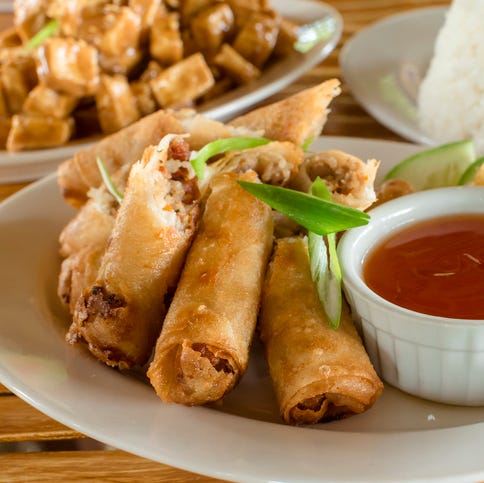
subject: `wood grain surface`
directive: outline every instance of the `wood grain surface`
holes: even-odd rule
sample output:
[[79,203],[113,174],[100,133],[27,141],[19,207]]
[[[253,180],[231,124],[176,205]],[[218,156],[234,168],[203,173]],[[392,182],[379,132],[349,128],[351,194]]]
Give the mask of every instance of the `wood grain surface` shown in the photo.
[[[213,483],[222,481],[212,478],[198,475],[157,463],[117,450],[107,448],[47,417],[10,392],[6,387],[0,385],[0,482],[79,482],[83,481],[110,482],[134,482],[181,483],[190,482]],[[326,60],[289,86],[260,104],[266,104],[283,98],[304,88],[334,77],[341,78],[338,61],[341,48],[350,37],[363,28],[387,16],[411,9],[448,4],[444,1],[410,0],[334,0],[329,2],[342,14],[344,21],[344,31],[341,41],[333,53]],[[342,94],[333,101],[328,121],[324,129],[323,134],[381,139],[402,140],[399,136],[389,131],[368,115],[356,101],[343,83]],[[0,184],[0,200],[4,200],[28,184]],[[5,24],[5,16],[0,16],[0,25]]]

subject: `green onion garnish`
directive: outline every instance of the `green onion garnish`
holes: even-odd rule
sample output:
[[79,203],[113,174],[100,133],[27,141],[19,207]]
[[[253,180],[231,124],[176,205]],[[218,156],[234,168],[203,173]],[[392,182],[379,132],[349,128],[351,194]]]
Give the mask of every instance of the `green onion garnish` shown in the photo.
[[319,235],[325,235],[342,231],[350,228],[364,225],[368,223],[370,217],[364,212],[351,208],[301,192],[294,190],[266,184],[248,182],[239,180],[238,182],[244,189],[295,221],[308,230]]
[[116,200],[120,203],[122,202],[123,198],[122,194],[118,190],[113,183],[110,177],[102,160],[98,157],[96,157],[96,162],[104,183],[109,191]]
[[43,27],[30,39],[26,42],[25,47],[28,51],[29,50],[33,49],[40,45],[48,38],[54,35],[58,32],[59,28],[59,21],[54,19],[50,21]]
[[336,21],[332,16],[328,15],[311,23],[303,25],[298,29],[298,39],[293,46],[295,50],[302,53],[306,53],[319,43],[327,41],[333,36],[336,30]]
[[271,141],[265,138],[247,137],[232,137],[228,138],[224,138],[211,142],[206,145],[199,151],[192,151],[190,162],[199,180],[203,180],[204,176],[205,165],[210,158],[218,154],[224,153],[231,150],[240,150],[252,148],[269,143]]
[[[335,329],[339,327],[342,305],[342,274],[336,248],[336,233],[331,233],[324,237],[310,231],[308,233],[308,245],[312,278],[315,283],[320,301],[329,321],[330,326]],[[331,201],[331,194],[324,183],[318,176],[313,183],[311,189],[311,194],[327,201]]]

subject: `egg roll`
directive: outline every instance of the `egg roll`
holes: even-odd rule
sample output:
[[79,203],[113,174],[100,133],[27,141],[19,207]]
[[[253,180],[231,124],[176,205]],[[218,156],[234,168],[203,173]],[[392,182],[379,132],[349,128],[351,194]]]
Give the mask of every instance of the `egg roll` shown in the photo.
[[336,79],[330,79],[320,84],[303,90],[282,100],[253,110],[230,121],[228,125],[234,127],[242,127],[256,131],[262,131],[265,137],[277,141],[289,141],[301,146],[308,141],[319,136],[326,122],[330,103],[341,91],[339,86],[340,82]]
[[101,186],[102,178],[96,163],[96,157],[101,158],[109,174],[113,174],[122,166],[126,164],[130,166],[142,156],[144,149],[148,146],[158,144],[164,135],[171,133],[180,134],[184,132],[179,120],[169,111],[160,110],[106,137],[89,147],[78,151],[70,158],[62,162],[57,169],[57,181],[64,199],[75,208],[81,207],[88,199],[87,194],[90,188]]
[[[166,317],[147,374],[158,395],[163,401],[191,405],[199,405],[219,400],[238,383],[247,368],[251,341],[255,330],[264,273],[272,245],[273,229],[271,208],[247,192],[236,183],[237,177],[234,173],[218,174],[211,182],[210,191],[197,234],[190,250],[175,294]],[[240,177],[252,181],[258,180],[254,172],[247,172]]]
[[282,419],[286,423],[300,425],[332,420],[363,412],[372,406],[382,392],[383,386],[373,367],[352,321],[347,305],[344,303],[339,329],[334,329],[330,327],[311,277],[306,239],[299,237],[292,237],[278,240],[265,279],[261,301],[260,333]]
[[297,173],[289,182],[289,186],[294,189],[305,192],[309,191],[314,180],[318,177],[324,180],[331,194],[334,202],[356,209],[365,210],[375,202],[376,196],[374,189],[374,182],[380,162],[374,159],[370,159],[365,162],[357,157],[340,150],[335,149],[311,154],[306,156]]
[[90,351],[100,360],[111,366],[127,369],[147,362],[158,337],[166,310],[166,299],[174,289],[197,223],[199,210],[199,193],[197,180],[189,162],[189,149],[184,139],[179,136],[169,136],[161,141],[159,146],[151,146],[146,149],[141,160],[135,163],[131,169],[123,199],[120,205],[111,236],[103,255],[95,282],[78,300],[67,337],[68,342],[86,341]]

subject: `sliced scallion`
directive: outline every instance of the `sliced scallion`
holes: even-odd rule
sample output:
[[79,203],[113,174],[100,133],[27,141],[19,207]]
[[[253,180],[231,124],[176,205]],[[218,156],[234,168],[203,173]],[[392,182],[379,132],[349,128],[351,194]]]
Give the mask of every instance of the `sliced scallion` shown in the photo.
[[201,150],[192,152],[190,162],[199,180],[203,180],[205,167],[208,160],[218,154],[233,150],[240,150],[252,148],[266,144],[270,142],[270,140],[265,138],[251,137],[232,137],[228,138],[224,138],[211,142],[204,146]]
[[[312,278],[316,286],[319,298],[323,308],[328,318],[329,323],[332,328],[338,328],[340,323],[342,303],[342,274],[336,248],[336,233],[331,233],[325,236],[318,235],[310,231],[308,234],[308,245]],[[311,194],[327,201],[331,201],[331,195],[324,182],[318,176],[313,183],[311,189]]]
[[33,49],[40,45],[48,38],[54,35],[58,32],[59,28],[59,21],[54,19],[50,21],[43,27],[30,39],[26,42],[25,47],[28,51],[29,50]]
[[108,190],[116,200],[120,203],[122,202],[123,198],[122,194],[117,189],[108,173],[104,164],[100,157],[96,157],[96,162],[104,183]]
[[370,217],[366,213],[308,194],[294,190],[266,184],[248,182],[239,180],[238,183],[249,192],[298,223],[309,231],[321,235],[326,235],[330,233],[336,233],[350,228],[367,224]]

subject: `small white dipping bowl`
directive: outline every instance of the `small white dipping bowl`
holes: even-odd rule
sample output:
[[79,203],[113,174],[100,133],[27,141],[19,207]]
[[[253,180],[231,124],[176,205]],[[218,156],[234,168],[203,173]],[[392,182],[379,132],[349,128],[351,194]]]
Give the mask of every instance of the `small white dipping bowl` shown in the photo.
[[373,247],[393,233],[411,224],[431,218],[462,213],[484,213],[484,188],[474,187],[451,187],[425,191],[392,200],[370,211],[371,220],[368,225],[350,230],[343,235],[338,246],[339,257],[342,267],[344,288],[355,322],[361,331],[368,352],[377,372],[388,383],[408,393],[438,402],[468,406],[484,405],[484,320],[456,319],[427,315],[403,308],[386,300],[371,290],[364,282],[362,272],[366,257]]

